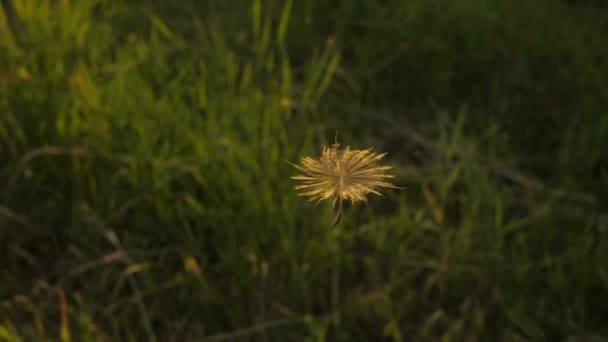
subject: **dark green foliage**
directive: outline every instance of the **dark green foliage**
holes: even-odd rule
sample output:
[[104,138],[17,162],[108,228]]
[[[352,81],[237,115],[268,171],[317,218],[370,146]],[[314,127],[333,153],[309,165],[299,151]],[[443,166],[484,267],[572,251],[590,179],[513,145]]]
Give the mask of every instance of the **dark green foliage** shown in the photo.
[[[0,16],[0,340],[129,341],[235,340],[284,341],[317,340],[493,341],[544,340],[590,341],[608,338],[608,156],[608,8],[592,1],[423,0],[291,1],[14,1],[20,36],[15,37],[6,16]],[[371,197],[369,205],[347,206],[338,230],[326,229],[334,214],[326,205],[314,206],[297,197],[291,176],[298,172],[288,165],[305,155],[315,156],[333,140],[336,129],[344,145],[390,152],[385,161],[394,167],[401,190],[386,190],[386,197]],[[332,293],[333,253],[339,241],[339,299]]]

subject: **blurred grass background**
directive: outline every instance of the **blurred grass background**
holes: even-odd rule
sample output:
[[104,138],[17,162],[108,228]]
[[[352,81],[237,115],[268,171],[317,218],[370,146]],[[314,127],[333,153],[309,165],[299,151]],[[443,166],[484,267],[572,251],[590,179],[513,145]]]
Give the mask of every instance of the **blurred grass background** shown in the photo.
[[[140,1],[13,0],[18,26],[11,26],[10,16],[0,14],[0,341],[383,341],[608,341],[608,8],[602,1],[578,0],[408,0],[322,0]],[[389,152],[387,159],[404,190],[385,190],[385,197],[371,197],[369,205],[348,206],[339,231],[326,229],[334,216],[328,205],[315,206],[297,197],[290,177],[297,172],[286,162],[317,155],[323,146],[332,143],[336,130],[343,145]],[[333,250],[339,242],[339,303],[332,294]]]

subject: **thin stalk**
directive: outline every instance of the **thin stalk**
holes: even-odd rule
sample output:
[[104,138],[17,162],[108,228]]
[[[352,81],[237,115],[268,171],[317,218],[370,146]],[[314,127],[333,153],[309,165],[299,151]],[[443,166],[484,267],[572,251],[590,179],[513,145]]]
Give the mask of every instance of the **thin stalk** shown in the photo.
[[333,243],[333,265],[331,291],[331,298],[332,312],[334,315],[334,326],[336,338],[339,330],[340,322],[339,306],[340,304],[340,238],[338,222],[339,223],[343,215],[343,199],[340,197],[338,212],[336,218],[330,228],[336,228],[332,231],[334,236]]
[[330,227],[330,229],[333,228],[339,224],[341,220],[343,213],[343,200],[340,196],[339,201],[339,206],[338,211],[334,220]]

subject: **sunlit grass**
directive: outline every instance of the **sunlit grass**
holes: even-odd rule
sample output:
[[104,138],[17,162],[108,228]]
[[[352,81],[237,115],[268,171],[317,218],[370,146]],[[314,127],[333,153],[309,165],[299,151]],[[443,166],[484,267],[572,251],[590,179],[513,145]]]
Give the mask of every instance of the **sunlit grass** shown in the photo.
[[[602,112],[602,80],[593,77],[601,67],[590,62],[605,50],[595,41],[604,28],[597,21],[602,9],[592,15],[580,8],[567,18],[529,21],[531,35],[520,25],[499,24],[496,17],[516,23],[536,15],[538,9],[472,0],[445,9],[441,18],[423,1],[391,1],[387,8],[370,1],[333,6],[321,1],[254,1],[235,6],[216,1],[196,5],[192,0],[176,6],[154,2],[14,0],[21,27],[19,39],[14,38],[3,14],[0,21],[0,339],[9,341],[182,340],[324,340],[551,340],[605,337],[608,245],[605,201],[608,122]],[[300,200],[293,188],[293,167],[284,162],[315,154],[336,129],[349,144],[387,150],[394,182],[407,190],[382,192],[385,198],[369,196],[370,205],[344,212],[341,223],[349,229],[327,230],[333,214],[326,205],[315,208]],[[546,59],[568,46],[573,55],[556,76]],[[503,48],[512,52],[513,70],[500,68]],[[545,134],[564,137],[556,148],[548,150]],[[339,268],[339,284],[327,275]],[[547,32],[563,38],[546,41]],[[560,83],[563,77],[582,89]],[[339,238],[339,256],[331,258]],[[487,32],[502,32],[503,41]]]

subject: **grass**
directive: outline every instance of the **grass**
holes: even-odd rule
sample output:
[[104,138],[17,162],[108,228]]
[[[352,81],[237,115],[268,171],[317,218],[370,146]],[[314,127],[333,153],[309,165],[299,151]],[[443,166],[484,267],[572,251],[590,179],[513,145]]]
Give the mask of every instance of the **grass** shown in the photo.
[[[13,35],[8,19],[0,17],[0,341],[86,341],[377,340],[514,341],[537,340],[600,341],[608,339],[604,318],[608,316],[608,114],[606,44],[608,9],[590,2],[471,0],[454,3],[421,1],[236,1],[180,2],[180,6],[158,1],[13,1],[19,18],[19,36]],[[289,164],[332,143],[336,129],[345,145],[390,152],[385,159],[405,188],[346,209],[339,232],[326,229],[334,214],[329,205],[315,207],[297,197]],[[339,241],[339,307],[335,307],[332,275],[335,243]]]

